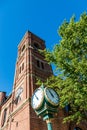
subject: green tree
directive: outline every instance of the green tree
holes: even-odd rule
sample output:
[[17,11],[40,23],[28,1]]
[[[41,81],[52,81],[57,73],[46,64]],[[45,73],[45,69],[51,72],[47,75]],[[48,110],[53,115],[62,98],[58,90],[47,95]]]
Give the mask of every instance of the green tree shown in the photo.
[[69,104],[71,109],[70,108],[69,114],[65,119],[64,117],[64,122],[69,121],[67,122],[73,121],[77,123],[79,123],[84,120],[86,120],[87,122],[87,14],[85,13],[83,13],[78,21],[75,21],[75,17],[70,18],[70,22],[66,21],[64,21],[62,25],[59,28],[58,32],[61,38],[61,39],[58,44],[55,45],[53,50],[52,51],[46,50],[44,51],[46,58],[49,62],[50,63],[55,65],[56,67],[56,75],[51,77],[48,81],[48,85],[55,88],[58,93],[60,97],[60,107],[64,108],[65,106]]

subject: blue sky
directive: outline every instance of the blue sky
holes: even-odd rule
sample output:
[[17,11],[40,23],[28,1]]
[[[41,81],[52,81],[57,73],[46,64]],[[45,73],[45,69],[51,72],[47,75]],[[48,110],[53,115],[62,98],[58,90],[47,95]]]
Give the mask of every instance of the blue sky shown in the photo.
[[10,93],[12,89],[14,76],[15,66],[17,55],[17,47],[20,41],[27,30],[29,30],[40,37],[46,41],[46,47],[52,49],[55,44],[58,43],[59,39],[59,37],[57,33],[58,28],[62,23],[64,20],[65,19],[69,21],[73,14],[75,14],[77,19],[78,20],[80,16],[83,12],[87,10],[87,0],[43,0],[44,1],[38,0],[14,0],[16,1],[10,0],[0,0],[0,91],[6,91],[8,95]]

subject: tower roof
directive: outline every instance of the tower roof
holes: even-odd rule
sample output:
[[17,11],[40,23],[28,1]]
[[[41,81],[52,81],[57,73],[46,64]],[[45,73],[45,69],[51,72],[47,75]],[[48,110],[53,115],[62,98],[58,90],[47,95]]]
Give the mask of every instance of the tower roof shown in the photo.
[[28,30],[28,32],[27,30],[23,37],[18,46],[19,48],[20,43],[25,39],[26,39],[27,36],[32,35],[38,38],[42,41],[45,42],[45,40],[44,40],[35,34]]

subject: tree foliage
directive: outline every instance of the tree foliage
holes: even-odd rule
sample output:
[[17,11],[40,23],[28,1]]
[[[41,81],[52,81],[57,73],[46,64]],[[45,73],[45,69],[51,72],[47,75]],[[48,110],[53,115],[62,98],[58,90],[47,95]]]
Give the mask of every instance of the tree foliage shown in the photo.
[[85,13],[83,13],[78,21],[75,21],[75,17],[72,17],[68,23],[68,21],[64,21],[62,25],[59,28],[58,32],[61,38],[61,39],[58,44],[55,45],[53,50],[52,51],[46,50],[44,51],[46,58],[49,62],[50,63],[55,65],[57,74],[56,76],[52,76],[48,81],[48,85],[55,88],[58,93],[60,97],[60,107],[64,108],[65,106],[69,104],[71,109],[70,108],[69,115],[63,120],[66,121],[73,121],[77,123],[79,123],[84,120],[86,120],[87,122],[87,14]]

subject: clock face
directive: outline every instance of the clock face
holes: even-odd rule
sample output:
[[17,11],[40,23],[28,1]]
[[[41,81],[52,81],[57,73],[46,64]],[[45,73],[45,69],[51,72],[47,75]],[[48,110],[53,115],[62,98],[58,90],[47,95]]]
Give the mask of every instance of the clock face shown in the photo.
[[35,109],[39,109],[41,106],[43,102],[44,98],[44,93],[42,89],[41,88],[37,88],[39,89],[36,89],[33,95],[31,100],[31,104],[34,110]]
[[55,90],[51,88],[47,87],[49,88],[45,88],[44,92],[45,90],[45,95],[46,99],[51,105],[58,106],[59,102],[59,97]]
[[15,104],[18,104],[19,101],[21,101],[21,95],[23,91],[23,88],[21,87],[20,86],[16,92],[15,99]]
[[21,87],[17,90],[16,95],[16,97],[20,96],[23,91],[23,88]]

